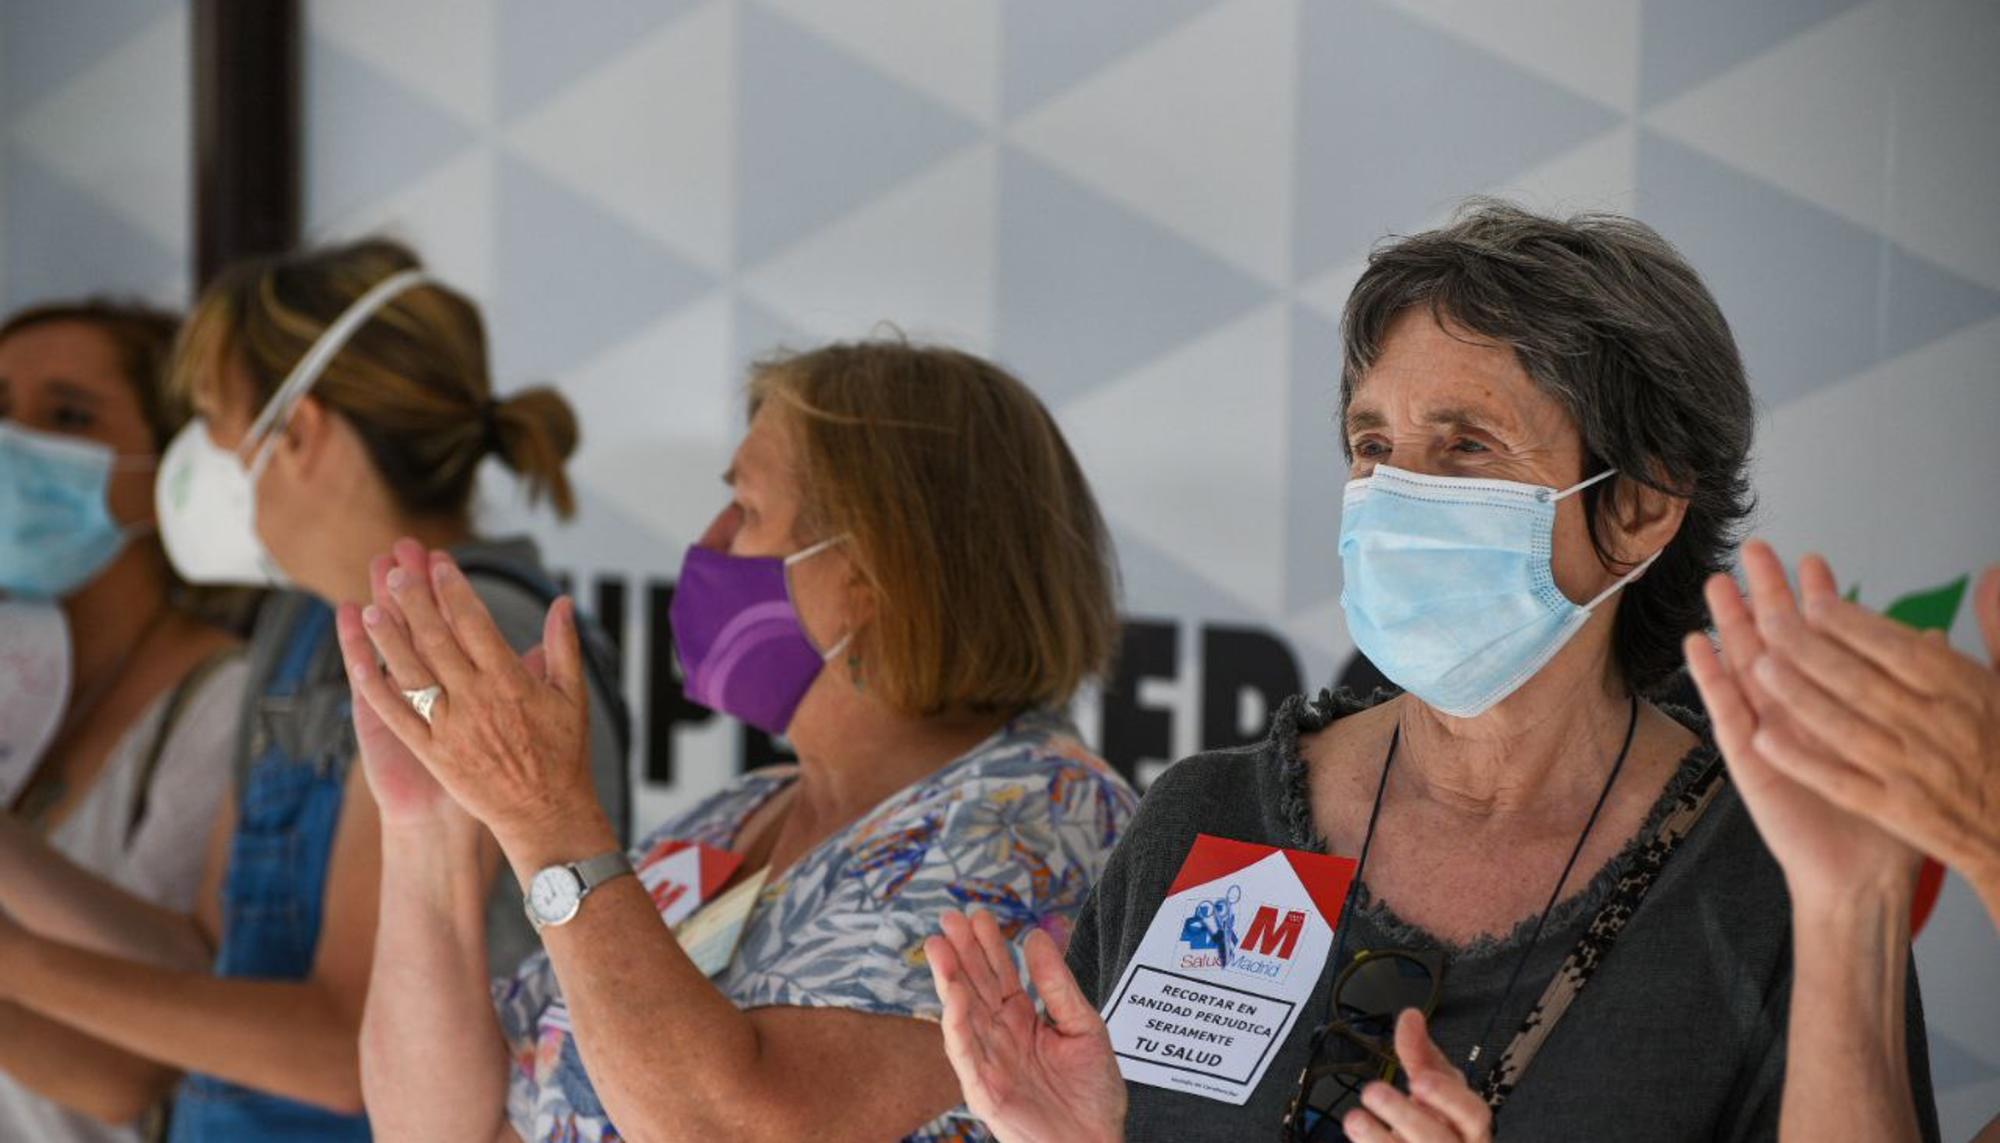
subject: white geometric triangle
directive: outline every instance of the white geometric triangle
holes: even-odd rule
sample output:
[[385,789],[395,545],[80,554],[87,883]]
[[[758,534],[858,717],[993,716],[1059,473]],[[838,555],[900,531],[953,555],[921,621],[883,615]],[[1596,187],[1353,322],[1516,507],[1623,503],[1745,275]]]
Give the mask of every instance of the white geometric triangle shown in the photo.
[[729,439],[744,420],[741,386],[731,375],[731,306],[727,290],[718,290],[566,372],[562,385],[582,406],[606,413],[586,426],[585,440],[612,443],[692,439],[719,441]]
[[[1865,604],[1881,607],[1901,592],[1946,581],[1989,564],[2000,547],[2000,528],[1992,524],[1991,489],[2000,486],[2000,453],[1991,447],[1992,426],[2000,423],[2000,318],[1974,326],[1778,407],[1762,425],[1753,480],[1758,496],[1759,530],[1790,558],[1809,550],[1826,553],[1843,584],[1860,583]],[[1938,521],[1965,521],[1966,527],[1938,527]],[[1870,463],[1857,466],[1851,458],[1865,453]]]
[[1400,8],[1471,45],[1604,105],[1630,112],[1637,108],[1641,0],[1388,0]]
[[683,543],[700,536],[727,496],[719,481],[742,424],[741,388],[730,374],[731,304],[727,292],[720,290],[612,348],[565,376],[563,387],[581,408],[597,412],[584,422],[581,446],[570,467],[577,480],[631,516]]
[[1888,63],[1902,23],[1893,4],[1876,2],[1836,16],[1647,113],[1646,122],[1663,134],[1868,228],[1885,226],[1895,82]]
[[[1331,662],[1336,673],[1356,650],[1347,633],[1344,612],[1337,598],[1287,617],[1282,626],[1283,633],[1295,643],[1303,656]],[[1328,684],[1332,675],[1323,678],[1308,676],[1307,685],[1308,693]],[[1327,569],[1328,583],[1334,582],[1340,576],[1338,567]]]
[[[734,444],[733,440],[676,440],[667,448],[658,441],[591,439],[588,433],[568,469],[575,482],[676,544],[687,544],[700,537],[727,501],[728,494],[718,477],[727,469]],[[662,495],[664,488],[677,490],[674,495]]]
[[1164,357],[1090,392],[1058,410],[1059,417],[1107,515],[1264,616],[1277,611],[1283,591],[1284,434],[1287,403],[1288,306],[1280,302],[1265,305]]
[[1140,48],[1008,128],[1009,139],[1109,197],[1272,284],[1285,283],[1290,269],[1298,0],[1229,0]]
[[997,171],[997,146],[986,143],[973,145],[828,226],[759,267],[743,282],[743,291],[803,331],[830,339],[870,336],[886,320],[914,339],[943,342],[976,352],[988,352],[993,340]]
[[[454,288],[485,304],[494,297],[494,248],[495,156],[487,147],[471,146],[436,167],[419,180],[388,197],[365,205],[347,216],[313,227],[312,241],[351,239],[379,233],[409,243],[429,268]],[[505,378],[494,379],[504,386]]]
[[12,126],[11,138],[51,168],[173,252],[190,249],[190,98],[164,96],[187,91],[189,16],[177,6],[128,43],[97,62],[21,115]]
[[942,4],[932,0],[843,0],[835,5],[819,0],[765,0],[766,4],[897,79],[928,94],[982,124],[998,121],[1001,20],[999,0],[960,0]]
[[552,179],[611,212],[706,269],[719,273],[729,266],[733,195],[734,21],[728,5],[703,6],[657,30],[511,126],[506,134],[509,148]]
[[[1296,291],[1298,301],[1334,321],[1339,321],[1343,313],[1349,296],[1368,264],[1364,257],[1343,263],[1307,282],[1301,284]],[[1329,368],[1338,369],[1338,362],[1329,364]]]
[[[1581,212],[1606,211],[1630,215],[1637,209],[1637,128],[1629,121],[1497,186],[1477,188],[1477,193],[1499,196],[1515,202],[1532,211],[1560,218]],[[1297,287],[1298,301],[1337,321],[1352,290],[1368,263],[1365,258],[1345,262]],[[1455,207],[1441,209],[1407,232],[1412,234],[1448,224]]]
[[1638,172],[1638,129],[1630,121],[1498,186],[1484,192],[1508,198],[1532,210],[1559,218],[1583,212],[1608,212],[1631,215],[1637,210]]
[[307,5],[309,34],[332,41],[447,109],[463,121],[484,126],[494,122],[494,69],[495,35],[492,0],[429,0],[421,5],[402,0],[339,0]]

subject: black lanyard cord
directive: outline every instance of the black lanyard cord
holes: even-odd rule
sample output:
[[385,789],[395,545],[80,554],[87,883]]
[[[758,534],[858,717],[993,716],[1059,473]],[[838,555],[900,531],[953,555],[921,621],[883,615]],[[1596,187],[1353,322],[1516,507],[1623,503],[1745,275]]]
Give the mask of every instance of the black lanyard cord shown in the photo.
[[[1640,704],[1635,691],[1630,699],[1630,713],[1624,741],[1600,794],[1516,963],[1498,1003],[1494,1007],[1478,1040],[1474,1043],[1463,1066],[1468,1083],[1472,1082],[1472,1067],[1480,1057],[1484,1044],[1489,1040],[1552,914],[1630,753],[1635,738]],[[1383,806],[1388,778],[1400,743],[1401,723],[1399,718],[1385,758],[1352,881],[1341,910],[1333,968],[1336,973],[1344,962],[1349,923],[1361,888],[1372,843]]]

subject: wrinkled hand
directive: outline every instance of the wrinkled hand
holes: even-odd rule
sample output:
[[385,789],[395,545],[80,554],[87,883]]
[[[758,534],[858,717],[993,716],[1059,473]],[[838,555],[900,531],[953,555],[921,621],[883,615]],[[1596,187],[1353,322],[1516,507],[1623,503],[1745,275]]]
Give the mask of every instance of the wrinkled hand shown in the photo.
[[1492,1138],[1492,1109],[1471,1089],[1464,1076],[1429,1037],[1426,1018],[1417,1009],[1406,1009],[1398,1017],[1395,1033],[1396,1055],[1408,1078],[1409,1094],[1382,1080],[1368,1084],[1361,1093],[1361,1107],[1350,1110],[1342,1119],[1342,1127],[1352,1143],[1488,1143]]
[[[1706,705],[1731,774],[1765,842],[1782,867],[1794,899],[1834,900],[1865,887],[1908,896],[1920,854],[1867,817],[1848,811],[1793,776],[1796,766],[1781,766],[1776,759],[1812,755],[1822,767],[1852,769],[1827,753],[1814,732],[1772,699],[1765,688],[1767,644],[1793,640],[1804,622],[1777,556],[1768,545],[1755,540],[1744,547],[1743,562],[1750,589],[1749,605],[1726,574],[1712,577],[1705,594],[1722,644],[1720,656],[1701,633],[1689,636],[1685,645],[1690,671]],[[1813,561],[1801,568],[1801,589],[1810,606],[1838,598],[1833,576],[1824,561]]]
[[942,1025],[947,1052],[969,1106],[1005,1143],[1075,1143],[1122,1140],[1127,1096],[1106,1027],[1071,975],[1052,939],[1039,929],[1028,933],[1025,950],[1031,980],[1048,1013],[1045,1020],[1020,982],[1007,942],[990,913],[978,909],[968,916],[949,910],[939,919],[943,935],[929,938],[924,947],[944,1011]]
[[[1988,570],[1975,593],[1975,607],[1991,659],[1990,667],[1954,650],[1938,633],[1923,633],[1830,595],[1808,600],[1804,623],[1789,624],[1768,638],[1768,653],[1755,672],[1772,705],[1807,734],[1758,743],[1774,767],[1835,805],[1876,822],[1908,844],[1958,869],[1990,896],[2000,879],[2000,566]],[[1803,567],[1824,569],[1824,561],[1809,556]]]
[[[576,822],[602,819],[588,765],[588,695],[572,601],[558,599],[545,620],[542,655],[516,656],[465,577],[447,555],[403,539],[375,586],[374,603],[359,614],[360,626],[384,664],[387,676],[354,647],[343,641],[355,693],[451,799],[484,824],[511,853],[510,840],[572,829]],[[386,752],[376,753],[392,799],[420,804],[425,796],[416,777]],[[436,684],[443,689],[427,725],[400,693]]]

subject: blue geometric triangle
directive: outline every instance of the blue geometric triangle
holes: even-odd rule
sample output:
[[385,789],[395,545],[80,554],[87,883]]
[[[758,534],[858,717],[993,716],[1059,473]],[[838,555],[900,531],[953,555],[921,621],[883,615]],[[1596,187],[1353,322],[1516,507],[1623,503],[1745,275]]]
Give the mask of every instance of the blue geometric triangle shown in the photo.
[[1642,130],[1638,156],[1640,216],[1660,229],[1701,273],[1731,324],[1757,396],[1770,407],[1780,406],[1980,319],[2000,313],[2000,296],[1934,267],[1895,247],[1887,238],[1649,130]]
[[1884,288],[1886,295],[1883,359],[1893,358],[1976,323],[2000,315],[2000,292],[1966,279],[1892,244],[1885,247]]
[[638,39],[696,5],[696,0],[594,0],[584,7],[544,0],[501,0],[498,15],[498,104],[503,123],[529,111],[631,45]]
[[1639,38],[1641,106],[1649,107],[1677,95],[1866,0],[1644,0]]
[[6,310],[38,301],[73,298],[89,294],[123,294],[148,296],[189,271],[186,260],[158,242],[154,237],[103,207],[87,191],[46,168],[17,145],[7,147],[4,162],[5,190]]
[[737,217],[737,258],[740,265],[756,264],[875,195],[936,162],[977,135],[973,124],[916,90],[891,79],[783,17],[750,3],[740,10]]
[[1002,111],[1011,120],[1099,70],[1110,61],[1159,36],[1214,4],[1216,0],[1094,0],[1056,4],[1011,3],[1002,7]]
[[0,0],[0,27],[4,27],[4,52],[0,54],[0,93],[9,112],[18,115],[41,98],[123,46],[156,20],[186,9],[185,0],[94,0],[86,5],[30,0]]
[[412,183],[472,142],[474,133],[467,126],[420,93],[336,45],[320,38],[309,42],[305,115],[314,128],[307,134],[304,179],[308,219],[337,220]]
[[1977,1055],[1964,1045],[1933,1028],[1929,1038],[1930,1063],[1933,1085],[1940,1094],[2000,1079],[2000,1065]]
[[[1003,151],[1000,190],[996,342],[1000,357],[1022,374],[1055,407],[1248,311],[1270,295],[1266,286],[1156,224],[1128,212],[1013,148]],[[1217,378],[1220,393],[1228,379]]]
[[499,297],[490,330],[495,344],[496,372],[503,387],[534,377],[546,377],[620,342],[643,327],[692,302],[713,286],[713,277],[516,159],[505,155],[499,166],[497,222]]
[[1342,493],[1348,475],[1339,420],[1341,338],[1337,324],[1304,307],[1293,306],[1291,329],[1291,378],[1287,435],[1285,560],[1284,595],[1286,612],[1297,613],[1338,597],[1342,579],[1337,543]]
[[1435,215],[1464,195],[1503,182],[1598,135],[1619,121],[1617,114],[1407,16],[1361,0],[1304,5],[1294,229],[1294,274],[1302,280],[1359,255],[1381,236]]

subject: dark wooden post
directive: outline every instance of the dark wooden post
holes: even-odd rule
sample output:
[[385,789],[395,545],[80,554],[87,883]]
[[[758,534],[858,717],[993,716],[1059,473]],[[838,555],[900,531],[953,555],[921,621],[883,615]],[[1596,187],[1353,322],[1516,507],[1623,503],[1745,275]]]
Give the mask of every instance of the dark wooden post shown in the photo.
[[299,10],[297,0],[194,0],[193,25],[196,288],[208,282],[219,269],[242,257],[286,250],[295,243],[299,235],[301,158]]

